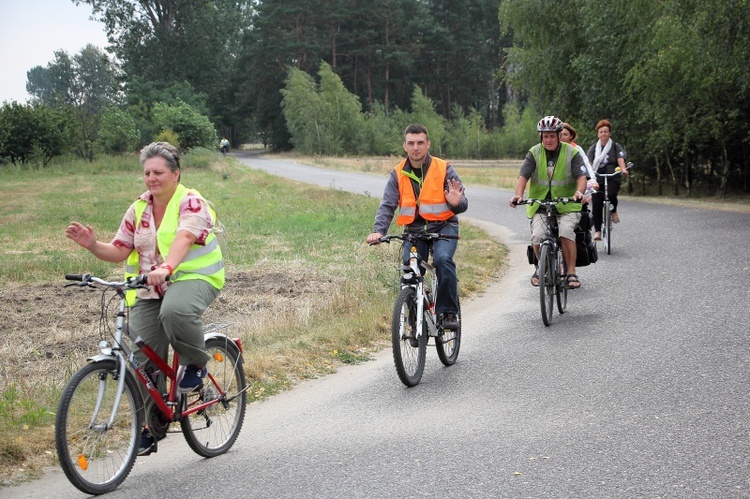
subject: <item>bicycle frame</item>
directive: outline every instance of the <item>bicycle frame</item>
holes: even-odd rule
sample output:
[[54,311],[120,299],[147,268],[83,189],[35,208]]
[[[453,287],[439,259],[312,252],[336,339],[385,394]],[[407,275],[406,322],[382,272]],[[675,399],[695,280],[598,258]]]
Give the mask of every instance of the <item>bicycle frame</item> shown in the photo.
[[[177,422],[183,417],[193,414],[217,403],[216,399],[189,407],[179,407],[177,388],[178,382],[185,367],[179,365],[179,355],[174,351],[171,366],[155,351],[139,337],[133,338],[129,328],[126,334],[125,329],[126,306],[123,289],[117,290],[120,301],[116,317],[113,345],[107,340],[102,340],[99,344],[101,354],[88,360],[95,361],[111,358],[115,359],[118,366],[119,374],[117,393],[113,411],[109,424],[110,429],[118,409],[124,389],[127,367],[130,366],[138,379],[162,414],[168,421]],[[149,375],[138,362],[133,351],[123,339],[124,334],[153,362],[157,370],[165,374],[171,381],[167,395],[166,401]],[[226,395],[214,378],[212,373],[208,373],[207,378],[223,399]],[[96,405],[92,418],[92,422],[96,419],[103,395],[99,393]],[[214,331],[228,327],[231,323],[224,323],[214,329]],[[242,352],[241,342],[238,338],[233,340]]]
[[[551,323],[551,319],[553,303],[553,298],[546,288],[548,286],[546,273],[547,269],[542,267],[549,266],[552,273],[552,285],[556,298],[558,311],[563,315],[567,305],[567,288],[564,282],[565,264],[562,255],[562,248],[558,230],[558,225],[556,204],[573,202],[573,199],[565,198],[559,198],[544,200],[529,198],[515,204],[530,205],[537,204],[545,208],[545,234],[539,245],[539,251],[537,257],[540,264],[538,273],[539,279],[540,302],[543,322],[548,327]],[[547,255],[551,255],[552,261],[547,262]],[[543,260],[546,265],[541,265]]]
[[[438,335],[438,327],[434,320],[435,295],[429,296],[425,291],[424,277],[428,274],[432,276],[431,288],[435,294],[437,291],[437,279],[434,267],[427,261],[422,259],[419,254],[416,245],[411,245],[409,256],[409,265],[402,268],[402,270],[410,270],[416,279],[416,284],[412,283],[402,283],[402,289],[406,287],[411,287],[415,288],[417,299],[417,339],[422,335],[423,327],[423,317],[426,315],[430,318],[427,322],[428,334],[434,337]],[[426,302],[432,313],[424,315],[424,306]],[[420,265],[424,266],[426,270],[424,274],[421,272]]]

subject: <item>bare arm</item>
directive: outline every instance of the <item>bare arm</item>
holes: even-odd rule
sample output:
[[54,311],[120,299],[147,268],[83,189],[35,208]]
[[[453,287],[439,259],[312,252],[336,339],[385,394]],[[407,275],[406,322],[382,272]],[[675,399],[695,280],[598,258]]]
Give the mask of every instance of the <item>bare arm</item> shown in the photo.
[[515,195],[510,199],[509,205],[513,208],[515,208],[518,202],[523,200],[523,194],[525,190],[526,186],[528,182],[528,179],[524,177],[519,175],[515,188]]
[[120,263],[127,259],[132,250],[128,248],[115,245],[111,243],[105,243],[97,240],[96,235],[92,227],[89,225],[84,226],[78,222],[72,221],[65,231],[67,237],[89,251],[96,257],[104,261],[115,263]]

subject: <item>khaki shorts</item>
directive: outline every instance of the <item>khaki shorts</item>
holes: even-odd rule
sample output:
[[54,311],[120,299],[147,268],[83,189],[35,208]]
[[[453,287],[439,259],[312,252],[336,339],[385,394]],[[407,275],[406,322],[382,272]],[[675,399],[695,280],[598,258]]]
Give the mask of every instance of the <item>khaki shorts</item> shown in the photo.
[[[581,212],[573,212],[564,214],[558,216],[558,228],[560,237],[575,241],[575,230],[580,220],[581,216]],[[532,244],[536,245],[540,244],[546,233],[546,214],[538,212],[533,216],[531,223],[531,240]]]

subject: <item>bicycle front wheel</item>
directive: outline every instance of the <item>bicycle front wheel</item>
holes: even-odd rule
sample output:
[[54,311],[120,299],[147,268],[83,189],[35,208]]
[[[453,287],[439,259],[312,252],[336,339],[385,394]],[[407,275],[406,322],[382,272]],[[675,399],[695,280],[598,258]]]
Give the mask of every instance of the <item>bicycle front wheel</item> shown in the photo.
[[184,395],[183,411],[209,402],[208,406],[188,416],[183,416],[180,422],[184,437],[192,450],[201,456],[209,458],[226,453],[232,446],[238,437],[243,423],[246,407],[246,383],[241,355],[235,343],[225,337],[215,337],[206,341],[206,351],[211,356],[206,366],[208,374],[204,380],[204,386],[201,390]]
[[541,312],[543,322],[546,326],[550,326],[553,310],[555,297],[556,283],[554,255],[551,245],[548,241],[540,246],[539,269],[539,284]]
[[132,375],[127,374],[122,395],[117,406],[119,371],[115,360],[104,360],[87,364],[74,375],[63,390],[56,417],[55,430],[56,448],[61,467],[69,480],[75,487],[86,493],[96,495],[107,493],[117,488],[125,479],[132,469],[136,459],[143,418],[142,403],[138,386]]
[[425,365],[427,340],[428,334],[423,320],[422,335],[417,336],[417,314],[416,291],[413,287],[406,287],[401,290],[396,300],[392,317],[392,342],[394,363],[399,377],[403,384],[409,387],[415,386],[420,382]]
[[445,330],[436,337],[436,351],[441,362],[446,366],[450,366],[455,364],[459,353],[461,338],[461,324],[462,324],[460,308],[460,302],[459,304],[458,319],[459,317],[458,328],[455,330]]
[[611,254],[611,231],[612,227],[611,216],[611,210],[610,205],[608,200],[605,200],[605,213],[603,225],[604,227],[603,237],[605,248],[607,254]]

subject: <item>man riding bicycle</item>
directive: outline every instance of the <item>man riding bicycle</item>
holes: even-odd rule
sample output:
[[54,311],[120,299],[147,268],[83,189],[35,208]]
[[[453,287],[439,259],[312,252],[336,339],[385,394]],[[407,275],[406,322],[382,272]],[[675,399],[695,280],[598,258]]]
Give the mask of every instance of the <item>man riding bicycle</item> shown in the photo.
[[[397,224],[405,227],[406,232],[425,232],[458,235],[459,222],[457,215],[466,211],[468,207],[468,201],[464,194],[464,187],[452,166],[446,161],[428,154],[430,143],[426,127],[413,123],[405,129],[403,147],[408,157],[398,164],[390,174],[379,209],[376,214],[372,233],[367,236],[367,243],[373,244],[386,234],[398,206],[399,212]],[[440,239],[433,242],[433,262],[438,278],[435,311],[442,320],[442,328],[454,330],[459,328],[457,272],[453,256],[457,247],[457,239]],[[420,242],[417,246],[420,254],[426,261],[429,249],[426,242]],[[408,262],[409,247],[405,247],[404,261]]]
[[[537,123],[537,129],[540,133],[540,142],[529,150],[521,167],[515,189],[515,194],[510,201],[510,206],[515,208],[518,202],[522,201],[526,186],[530,180],[529,197],[543,200],[562,197],[571,198],[574,202],[556,204],[558,225],[563,255],[567,272],[566,285],[570,290],[580,288],[580,282],[576,273],[576,259],[577,255],[575,229],[581,217],[581,201],[587,184],[586,167],[581,154],[569,144],[560,141],[560,133],[563,128],[563,122],[555,116],[546,116]],[[545,234],[545,216],[539,212],[540,205],[527,205],[527,214],[531,221],[531,239],[537,259],[539,255],[539,246]],[[533,286],[539,286],[538,269],[535,269],[530,281]]]

